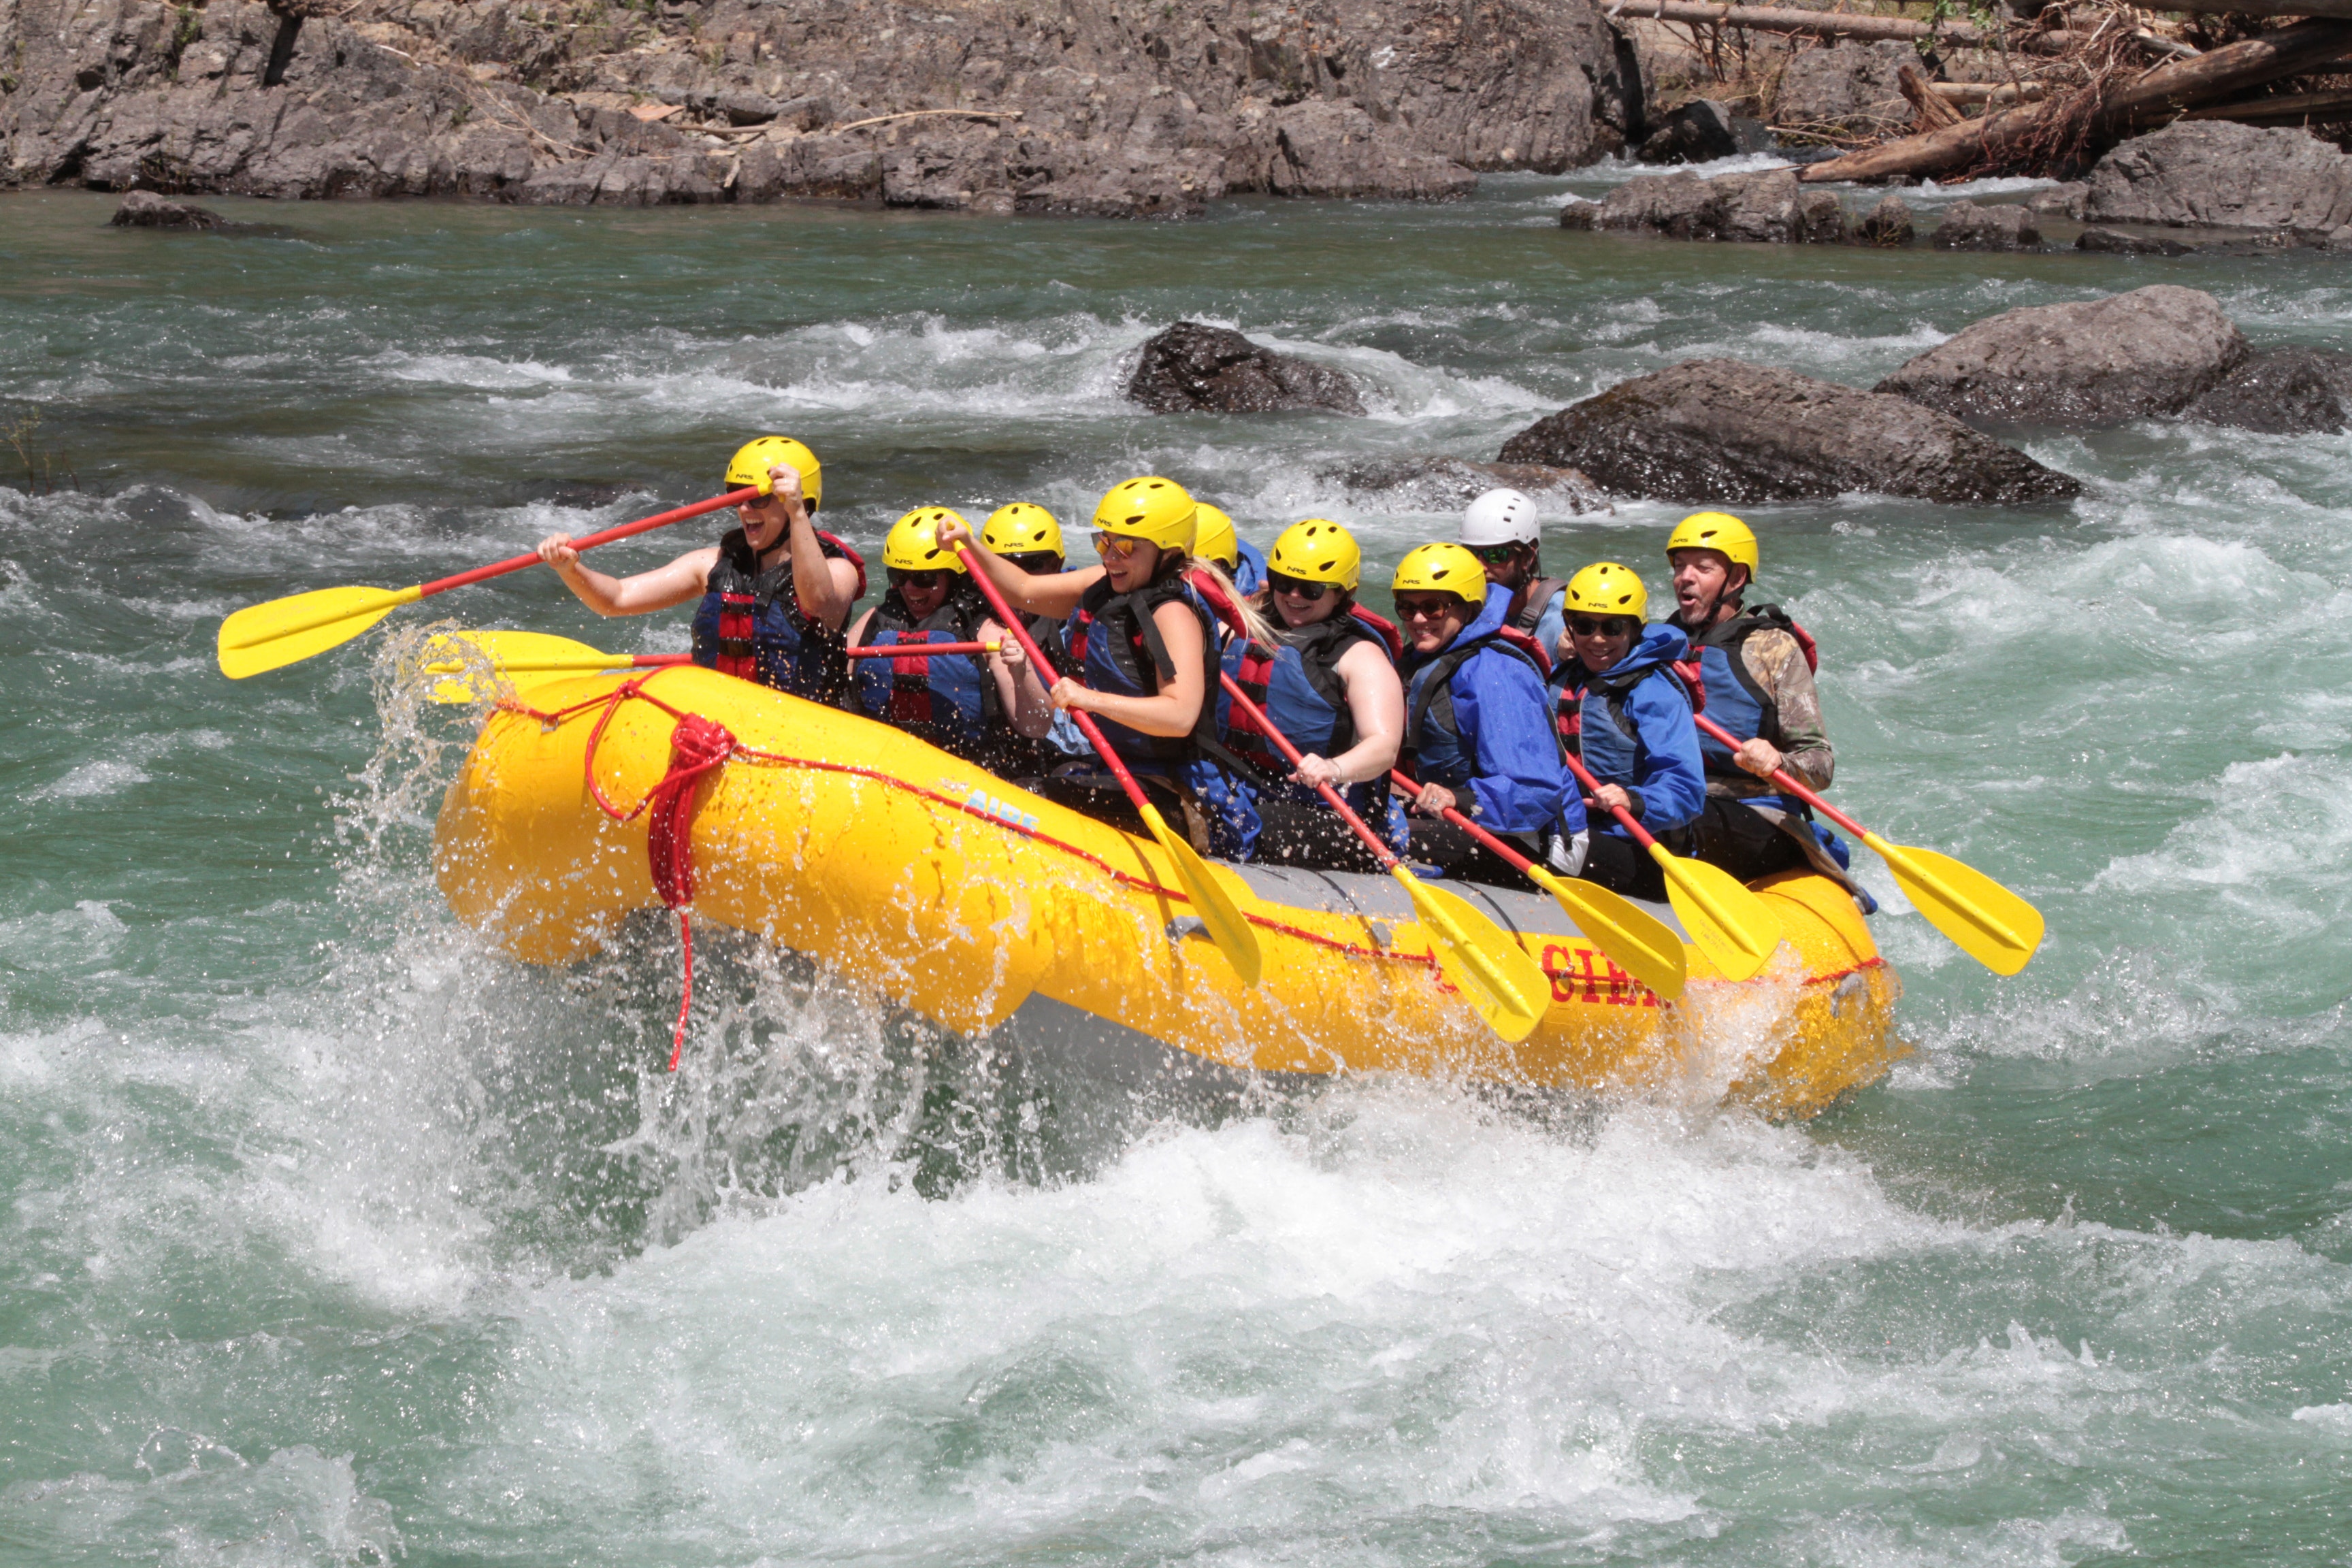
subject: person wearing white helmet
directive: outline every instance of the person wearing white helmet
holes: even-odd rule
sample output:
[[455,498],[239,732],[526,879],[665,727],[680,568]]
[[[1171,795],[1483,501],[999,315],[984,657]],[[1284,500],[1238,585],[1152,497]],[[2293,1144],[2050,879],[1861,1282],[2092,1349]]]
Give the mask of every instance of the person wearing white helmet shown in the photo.
[[1540,574],[1540,524],[1533,500],[1517,489],[1499,488],[1478,495],[1466,509],[1458,542],[1478,557],[1490,582],[1514,590],[1503,625],[1533,635],[1548,664],[1570,656],[1563,645],[1566,581]]

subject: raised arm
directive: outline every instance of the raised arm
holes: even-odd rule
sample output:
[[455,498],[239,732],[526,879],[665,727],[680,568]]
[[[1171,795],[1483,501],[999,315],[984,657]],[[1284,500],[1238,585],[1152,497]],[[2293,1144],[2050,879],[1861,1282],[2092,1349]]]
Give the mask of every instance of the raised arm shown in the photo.
[[706,589],[708,575],[719,556],[717,546],[707,546],[679,556],[662,566],[619,579],[583,565],[569,534],[557,533],[541,540],[536,551],[541,560],[551,566],[576,597],[601,616],[611,617],[640,615],[669,608],[699,596]]
[[1100,565],[1056,574],[1032,575],[994,554],[966,524],[952,519],[937,524],[936,536],[941,550],[952,550],[959,541],[967,547],[966,563],[975,571],[983,572],[1014,608],[1027,614],[1063,618],[1076,610],[1087,589],[1104,575]]

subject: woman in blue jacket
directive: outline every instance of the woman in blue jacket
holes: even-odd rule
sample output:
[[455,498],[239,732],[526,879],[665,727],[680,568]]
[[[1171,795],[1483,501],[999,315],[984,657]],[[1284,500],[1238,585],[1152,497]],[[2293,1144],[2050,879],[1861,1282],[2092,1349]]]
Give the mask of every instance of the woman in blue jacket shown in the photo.
[[[1602,809],[1622,808],[1670,850],[1687,851],[1691,826],[1706,804],[1705,773],[1689,689],[1672,667],[1688,653],[1682,632],[1664,624],[1644,627],[1647,592],[1637,575],[1621,564],[1601,562],[1578,572],[1566,591],[1566,639],[1572,654],[1553,675],[1555,722],[1564,749],[1579,755],[1599,784],[1594,799]],[[1651,900],[1664,898],[1663,872],[1610,813],[1591,843],[1581,876],[1616,891]]]
[[1416,548],[1399,563],[1392,582],[1395,607],[1407,646],[1400,668],[1406,683],[1406,739],[1420,787],[1412,810],[1426,819],[1412,826],[1412,854],[1450,876],[1523,887],[1519,873],[1441,816],[1453,808],[1563,875],[1581,868],[1587,838],[1584,809],[1560,759],[1538,661],[1504,628],[1514,590],[1488,584],[1479,558],[1457,543],[1433,543]]

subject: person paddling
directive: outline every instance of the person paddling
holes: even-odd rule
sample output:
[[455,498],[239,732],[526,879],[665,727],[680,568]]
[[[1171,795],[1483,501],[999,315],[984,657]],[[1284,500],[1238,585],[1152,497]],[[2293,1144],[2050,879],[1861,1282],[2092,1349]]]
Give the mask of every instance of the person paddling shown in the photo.
[[[1599,563],[1579,571],[1565,592],[1568,657],[1554,672],[1555,721],[1564,747],[1579,758],[1600,784],[1592,797],[1605,811],[1621,807],[1671,852],[1687,854],[1692,823],[1706,805],[1706,783],[1690,692],[1673,667],[1687,651],[1683,633],[1664,624],[1646,626],[1647,590],[1632,570],[1614,563]],[[1667,896],[1663,868],[1614,817],[1591,837],[1581,877],[1617,892],[1662,901]]]
[[[1024,662],[1017,646],[987,613],[960,557],[936,544],[937,524],[960,515],[944,508],[921,508],[903,515],[886,536],[883,555],[888,585],[881,604],[865,612],[850,629],[849,647],[887,647],[909,650],[905,657],[859,658],[855,692],[857,709],[961,756],[994,767],[1011,761],[1016,749],[1009,744],[1021,693],[1013,673]],[[928,655],[916,651],[928,643],[997,642],[996,653]]]
[[772,492],[737,506],[739,524],[716,544],[694,550],[647,572],[617,579],[583,565],[569,533],[551,534],[540,542],[537,552],[584,605],[606,617],[650,614],[701,597],[692,622],[693,662],[817,701],[837,700],[848,683],[842,627],[865,586],[861,562],[835,538],[816,529],[812,517],[822,495],[822,470],[814,453],[797,440],[772,435],[740,447],[725,471],[726,490],[770,482]]
[[[965,541],[971,558],[1017,613],[1066,617],[1062,674],[1046,693],[1055,708],[1089,711],[1136,775],[1176,796],[1196,850],[1233,859],[1248,859],[1261,827],[1247,767],[1218,740],[1214,692],[1221,666],[1218,623],[1191,576],[1200,572],[1232,598],[1245,627],[1255,618],[1219,568],[1193,558],[1197,506],[1183,488],[1162,477],[1146,476],[1124,481],[1107,493],[1094,516],[1094,544],[1103,563],[1052,575],[1030,575],[992,552],[959,518],[941,522],[937,536],[943,550]],[[1087,762],[1073,762],[1045,781],[1042,792],[1098,815],[1124,821],[1124,808]],[[1039,735],[1043,728],[1024,716],[1023,732]],[[1024,682],[1039,681],[1039,671],[1024,670]]]
[[[1406,685],[1407,738],[1420,789],[1411,809],[1429,818],[1454,808],[1564,876],[1582,868],[1589,838],[1583,805],[1566,772],[1549,718],[1542,671],[1531,652],[1502,635],[1514,590],[1487,581],[1478,557],[1458,543],[1432,543],[1417,547],[1400,562],[1391,582],[1395,605],[1407,647],[1400,668]],[[1412,824],[1412,851],[1450,876],[1517,887],[1522,880],[1515,868],[1459,826],[1435,819]]]
[[1236,713],[1230,697],[1221,697],[1220,710],[1228,743],[1236,752],[1279,780],[1259,787],[1258,808],[1265,824],[1255,858],[1315,868],[1379,871],[1383,868],[1317,790],[1328,784],[1400,855],[1409,848],[1408,824],[1385,783],[1401,750],[1405,713],[1402,687],[1392,662],[1394,629],[1355,605],[1361,563],[1361,550],[1347,528],[1326,519],[1310,519],[1290,526],[1276,542],[1255,606],[1272,626],[1272,641],[1232,638],[1224,653],[1224,670],[1303,756],[1294,769],[1276,745]]
[[1255,596],[1265,585],[1267,559],[1255,546],[1240,538],[1232,518],[1221,510],[1202,502],[1198,508],[1197,532],[1193,552],[1197,557],[1218,563],[1244,596]]
[[1775,604],[1747,609],[1742,603],[1760,567],[1757,536],[1741,520],[1724,512],[1699,512],[1682,520],[1665,544],[1678,607],[1666,624],[1686,636],[1700,665],[1707,717],[1740,742],[1736,752],[1711,736],[1701,739],[1708,799],[1695,825],[1695,855],[1744,880],[1809,866],[1843,879],[1849,854],[1842,841],[1814,828],[1802,804],[1781,795],[1769,778],[1780,767],[1814,791],[1829,789],[1836,760],[1822,721],[1810,647],[1793,621]]
[[1533,500],[1514,489],[1496,489],[1477,496],[1465,510],[1459,542],[1480,560],[1489,580],[1513,591],[1503,624],[1515,630],[1532,635],[1548,674],[1550,666],[1568,656],[1562,642],[1566,584],[1540,574],[1540,523]]

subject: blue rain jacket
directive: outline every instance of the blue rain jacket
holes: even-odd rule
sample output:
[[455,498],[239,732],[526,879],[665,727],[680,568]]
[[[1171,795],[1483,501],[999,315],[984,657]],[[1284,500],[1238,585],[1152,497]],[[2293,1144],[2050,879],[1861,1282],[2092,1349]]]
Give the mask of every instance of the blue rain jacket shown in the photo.
[[[1561,762],[1549,693],[1530,659],[1498,637],[1513,591],[1490,584],[1482,612],[1447,648],[1425,658],[1408,651],[1402,669],[1407,682],[1408,742],[1416,756],[1420,783],[1443,784],[1463,797],[1463,811],[1492,832],[1528,833],[1551,830],[1573,836],[1587,826],[1579,790]],[[1433,689],[1442,674],[1444,689]]]
[[[1554,672],[1559,712],[1579,712],[1580,751],[1586,766],[1600,782],[1626,788],[1633,800],[1632,814],[1654,834],[1682,826],[1698,816],[1706,798],[1704,765],[1688,693],[1667,664],[1686,657],[1688,641],[1680,630],[1662,623],[1647,626],[1620,663],[1595,676],[1572,658]],[[1612,816],[1604,830],[1630,837]]]

